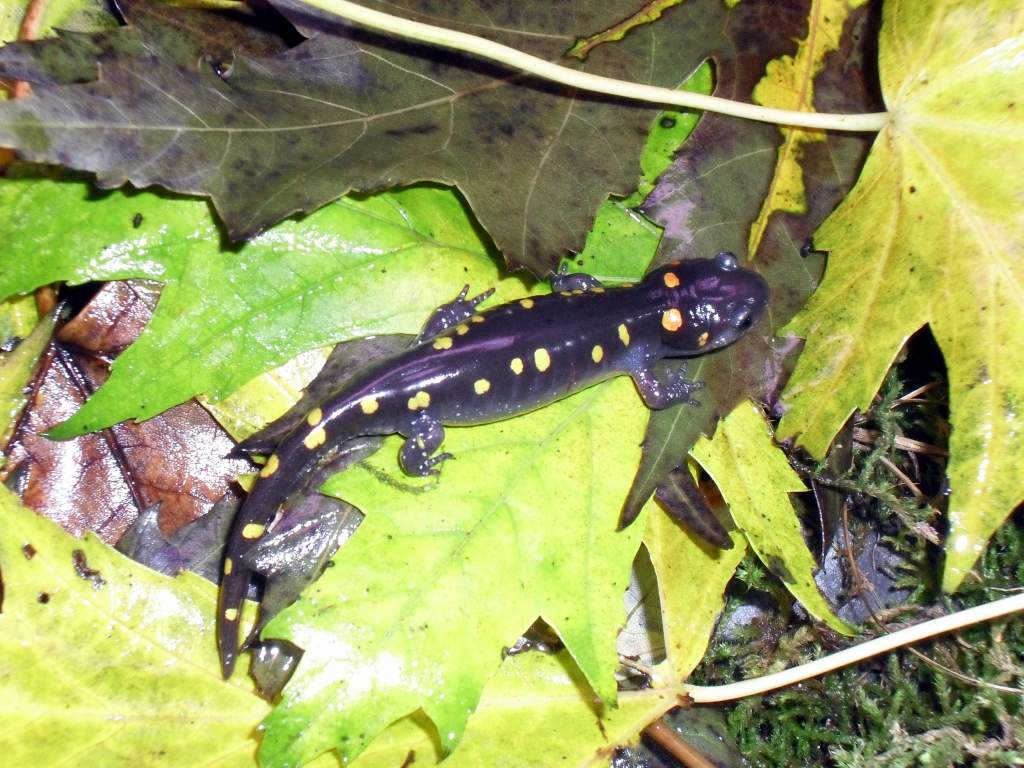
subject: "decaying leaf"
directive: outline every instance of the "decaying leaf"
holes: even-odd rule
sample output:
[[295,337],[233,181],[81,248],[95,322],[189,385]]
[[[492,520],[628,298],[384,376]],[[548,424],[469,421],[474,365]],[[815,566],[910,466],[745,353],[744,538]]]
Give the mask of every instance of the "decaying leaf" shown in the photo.
[[144,424],[123,423],[101,432],[66,441],[47,439],[46,432],[76,410],[105,379],[108,361],[133,341],[149,317],[158,295],[152,283],[110,283],[99,292],[79,315],[62,327],[42,357],[27,404],[6,450],[5,476],[11,477],[27,505],[64,526],[76,536],[92,530],[108,541],[115,541],[144,509],[159,502],[161,524],[165,532],[173,531],[207,511],[225,493],[236,476],[250,467],[246,461],[231,457],[233,443],[204,410],[195,403],[181,405]]
[[[228,57],[218,29],[238,36],[236,22],[217,14],[163,7],[139,0],[119,0],[130,25],[88,41],[74,35],[33,45],[9,45],[0,54],[0,73],[32,81],[34,97],[0,105],[0,143],[17,149],[23,158],[93,171],[102,187],[159,185],[170,190],[210,196],[234,240],[250,237],[297,211],[309,212],[351,190],[374,191],[425,180],[457,185],[510,264],[528,266],[539,276],[553,268],[564,251],[581,248],[597,207],[609,194],[629,194],[639,174],[638,157],[657,107],[570,92],[461,55],[367,34],[301,3],[279,0],[273,4],[313,37],[278,55],[255,56],[236,46]],[[576,38],[605,28],[633,10],[626,0],[598,5],[580,0],[560,3],[442,4],[410,0],[401,3],[400,14],[485,36],[550,60],[564,56]],[[718,36],[725,10],[719,2],[706,1],[670,9],[657,23],[640,27],[621,42],[594,50],[579,67],[593,73],[676,87],[699,65],[709,39]]]

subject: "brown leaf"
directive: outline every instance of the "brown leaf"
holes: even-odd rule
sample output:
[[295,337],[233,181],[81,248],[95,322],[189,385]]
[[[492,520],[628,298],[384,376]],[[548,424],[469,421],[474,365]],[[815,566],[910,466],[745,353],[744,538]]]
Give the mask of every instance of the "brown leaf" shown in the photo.
[[79,314],[59,331],[45,353],[33,381],[29,402],[7,449],[6,475],[13,479],[26,504],[78,536],[93,530],[109,543],[117,540],[145,507],[160,502],[160,528],[169,533],[205,513],[230,487],[231,480],[251,467],[244,459],[228,458],[234,444],[201,406],[190,401],[142,424],[126,422],[99,432],[66,441],[52,441],[43,436],[46,430],[69,417],[106,379],[110,361],[140,333],[157,302],[158,286],[142,281],[107,283]]

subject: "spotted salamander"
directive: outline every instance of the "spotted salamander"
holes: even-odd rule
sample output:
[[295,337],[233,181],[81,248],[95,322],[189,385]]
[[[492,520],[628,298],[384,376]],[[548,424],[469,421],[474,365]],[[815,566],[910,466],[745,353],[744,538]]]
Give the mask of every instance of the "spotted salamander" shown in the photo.
[[411,475],[437,474],[437,466],[452,454],[437,452],[444,439],[444,425],[469,425],[497,421],[530,411],[621,373],[631,375],[646,405],[655,409],[692,400],[691,394],[700,384],[686,380],[682,369],[664,378],[656,374],[654,364],[663,358],[695,356],[732,344],[749,329],[767,304],[768,288],[758,274],[739,267],[733,254],[723,253],[714,258],[676,262],[650,272],[640,284],[606,288],[588,274],[555,274],[550,295],[529,297],[484,310],[476,309],[493,291],[468,299],[468,285],[453,302],[436,309],[413,346],[360,372],[326,400],[284,438],[259,472],[259,479],[238,514],[226,548],[218,612],[218,645],[223,673],[230,677],[238,650],[240,608],[253,576],[240,557],[272,527],[281,504],[295,488],[299,477],[334,446],[355,437],[398,433],[406,438],[398,458],[402,468]]

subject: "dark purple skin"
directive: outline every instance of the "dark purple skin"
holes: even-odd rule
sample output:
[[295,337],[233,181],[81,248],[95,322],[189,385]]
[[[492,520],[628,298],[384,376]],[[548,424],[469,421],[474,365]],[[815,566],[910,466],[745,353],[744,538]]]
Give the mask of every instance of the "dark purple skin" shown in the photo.
[[436,452],[444,438],[444,425],[470,425],[498,421],[531,411],[614,376],[630,374],[647,406],[657,409],[692,400],[691,393],[701,385],[686,380],[681,372],[660,381],[653,366],[662,358],[698,356],[733,343],[752,326],[768,302],[768,287],[760,275],[740,268],[732,254],[723,253],[714,258],[668,264],[648,274],[639,285],[605,288],[587,274],[554,275],[552,294],[518,300],[478,312],[475,307],[492,292],[467,300],[468,286],[456,300],[436,310],[413,347],[366,369],[318,407],[279,444],[237,516],[227,544],[218,615],[218,645],[224,678],[232,673],[238,649],[238,615],[253,574],[242,566],[241,555],[270,528],[280,505],[295,488],[300,477],[334,446],[358,436],[400,434],[407,438],[398,461],[409,475],[438,474],[437,465],[451,455]]

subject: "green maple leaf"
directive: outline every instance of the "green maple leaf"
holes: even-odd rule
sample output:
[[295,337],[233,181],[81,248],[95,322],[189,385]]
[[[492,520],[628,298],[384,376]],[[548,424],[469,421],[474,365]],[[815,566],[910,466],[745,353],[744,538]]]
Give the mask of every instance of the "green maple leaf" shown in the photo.
[[267,719],[260,760],[269,767],[294,764],[336,747],[345,760],[356,756],[391,722],[421,708],[435,722],[445,753],[458,744],[485,683],[498,670],[501,652],[539,616],[558,632],[595,692],[608,704],[615,702],[615,635],[624,618],[621,598],[642,529],[639,525],[617,534],[614,524],[638,458],[646,411],[627,379],[620,379],[588,390],[529,415],[476,428],[448,429],[445,447],[457,457],[446,463],[440,481],[393,480],[398,438],[387,441],[368,469],[355,468],[332,479],[324,490],[360,507],[368,517],[319,581],[269,624],[263,636],[286,638],[304,649],[302,660],[279,705]]
[[416,765],[436,765],[443,760],[446,768],[475,768],[500,765],[504,768],[532,768],[555,764],[576,768],[596,768],[607,764],[607,756],[618,746],[637,741],[639,731],[677,703],[676,689],[632,691],[619,695],[619,706],[612,710],[603,707],[565,650],[555,654],[525,653],[507,657],[487,686],[457,750],[443,759],[434,726],[421,712],[404,718],[391,725],[351,764],[351,768],[393,768],[414,755]]
[[951,408],[949,530],[943,587],[955,590],[993,532],[1024,496],[1023,430],[1024,397],[1024,216],[1020,215],[1024,191],[1024,111],[1017,102],[1024,89],[1024,10],[1014,0],[975,0],[971,2],[887,2],[879,44],[881,85],[893,119],[878,137],[856,187],[815,236],[816,245],[831,252],[825,280],[806,307],[785,329],[808,342],[783,398],[790,408],[779,426],[780,439],[796,435],[814,456],[822,456],[832,438],[855,407],[866,411],[888,368],[909,336],[928,323],[944,355],[949,375]]
[[502,276],[457,197],[448,191],[429,188],[410,189],[361,201],[342,199],[300,222],[287,222],[234,251],[222,249],[221,235],[202,202],[170,199],[146,193],[92,199],[85,184],[25,178],[0,184],[0,203],[7,214],[0,223],[0,238],[5,244],[4,268],[0,275],[0,297],[23,293],[50,282],[148,278],[165,283],[157,310],[141,337],[114,362],[109,380],[70,420],[51,432],[64,439],[128,419],[143,420],[201,393],[215,399],[225,398],[255,376],[303,352],[349,338],[386,333],[416,333],[433,308],[451,299],[465,282],[480,290],[496,285],[496,302],[527,293],[522,281]]

